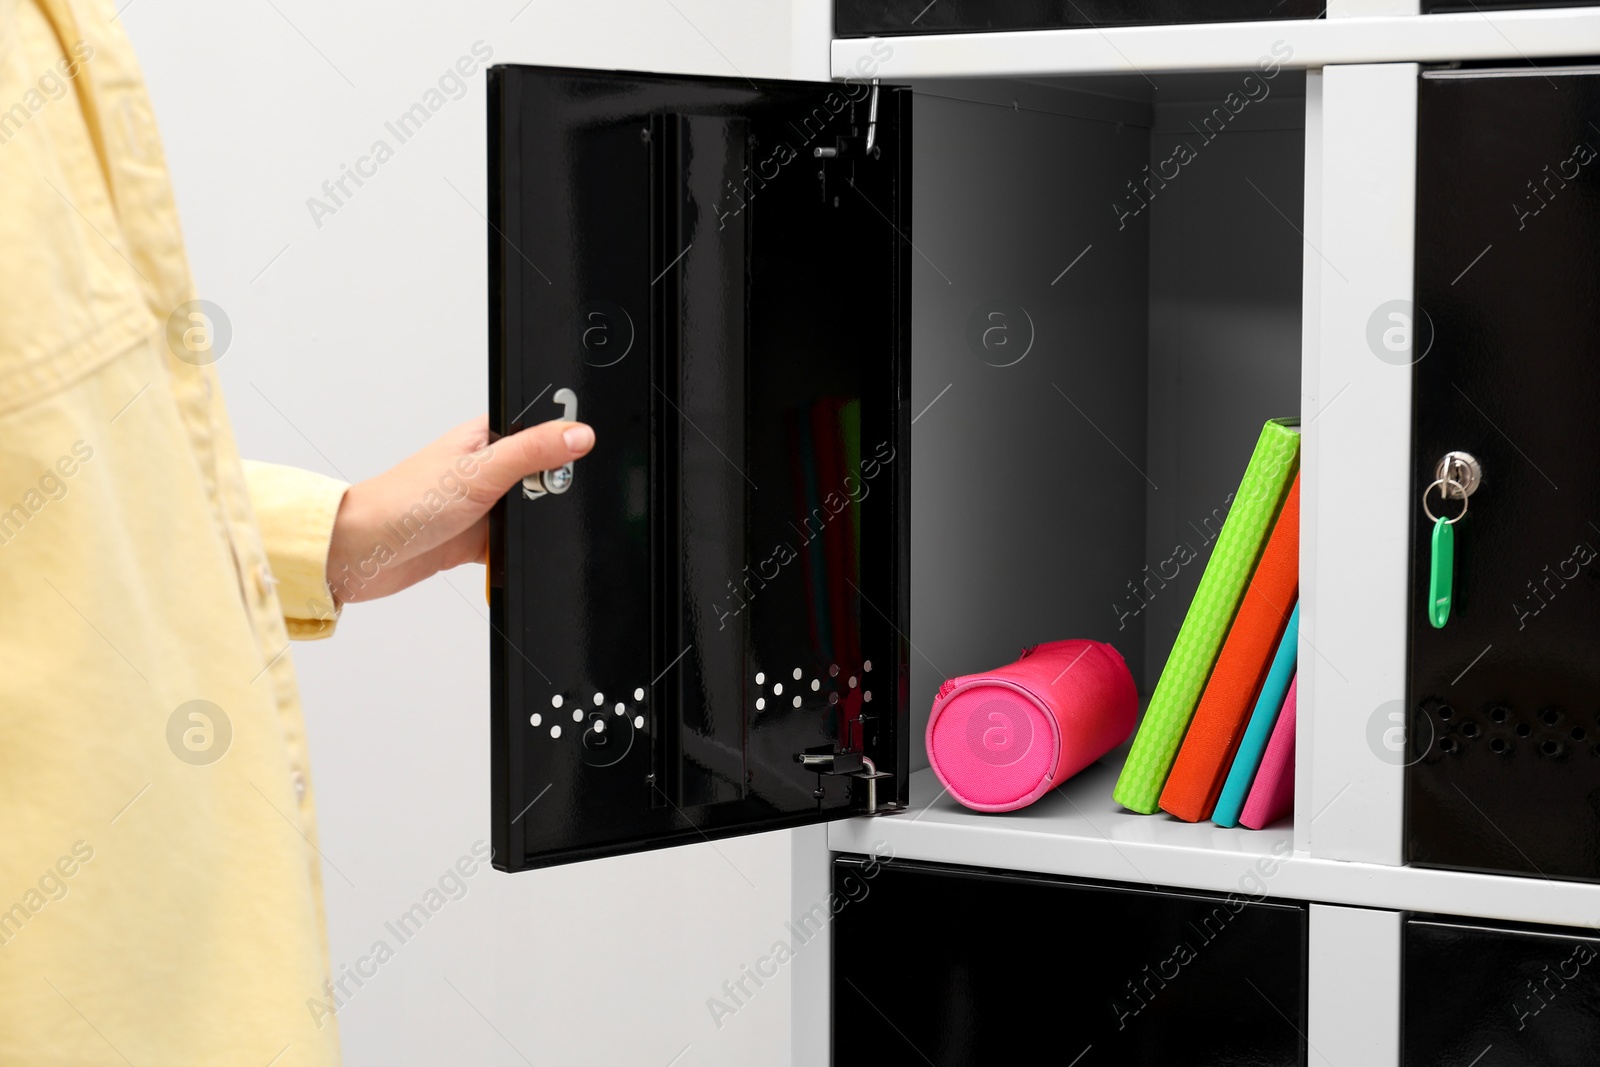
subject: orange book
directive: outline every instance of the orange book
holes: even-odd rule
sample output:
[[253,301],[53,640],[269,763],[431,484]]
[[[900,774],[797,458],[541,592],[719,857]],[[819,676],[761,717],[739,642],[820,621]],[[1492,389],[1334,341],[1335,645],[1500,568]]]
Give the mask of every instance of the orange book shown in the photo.
[[1162,809],[1185,821],[1195,822],[1211,817],[1259,691],[1298,596],[1299,520],[1299,477],[1297,473],[1230,629],[1159,800]]

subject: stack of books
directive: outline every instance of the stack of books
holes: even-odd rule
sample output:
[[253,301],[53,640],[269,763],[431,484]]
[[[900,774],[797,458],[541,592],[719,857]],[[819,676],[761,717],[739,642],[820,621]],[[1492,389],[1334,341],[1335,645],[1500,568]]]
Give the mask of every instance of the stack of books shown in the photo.
[[1150,815],[1161,809],[1187,822],[1210,819],[1220,826],[1262,828],[1289,814],[1293,798],[1300,514],[1298,419],[1278,419],[1264,427],[1115,788],[1114,799],[1132,811]]

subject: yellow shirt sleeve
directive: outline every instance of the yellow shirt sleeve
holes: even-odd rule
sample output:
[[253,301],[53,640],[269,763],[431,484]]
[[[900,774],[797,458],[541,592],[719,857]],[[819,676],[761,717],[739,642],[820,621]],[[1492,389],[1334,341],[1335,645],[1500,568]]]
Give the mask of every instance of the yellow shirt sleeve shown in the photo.
[[332,635],[342,607],[334,599],[326,580],[327,559],[335,518],[348,484],[333,478],[297,468],[244,460],[245,481],[277,589],[290,638],[300,640],[323,639]]

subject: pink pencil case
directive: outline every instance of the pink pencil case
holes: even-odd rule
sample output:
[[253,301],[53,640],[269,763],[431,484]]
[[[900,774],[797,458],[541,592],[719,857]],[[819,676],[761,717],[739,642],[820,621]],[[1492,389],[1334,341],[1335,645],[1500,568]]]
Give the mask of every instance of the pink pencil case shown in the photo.
[[1109,644],[1088,640],[1063,640],[1025,649],[1019,659],[993,671],[946,680],[935,699],[927,728],[927,749],[933,770],[950,795],[969,808],[981,811],[1009,811],[1027,806],[1127,739],[1136,724],[1138,700],[1135,682],[1120,654]]

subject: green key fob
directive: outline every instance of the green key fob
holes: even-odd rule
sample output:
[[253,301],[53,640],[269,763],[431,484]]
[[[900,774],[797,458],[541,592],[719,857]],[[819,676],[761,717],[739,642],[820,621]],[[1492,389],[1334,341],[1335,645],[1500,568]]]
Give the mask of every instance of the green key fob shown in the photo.
[[1448,620],[1450,613],[1453,579],[1454,532],[1452,523],[1440,518],[1435,521],[1431,539],[1431,559],[1429,575],[1429,590],[1428,613],[1430,623],[1435,628],[1442,628]]

